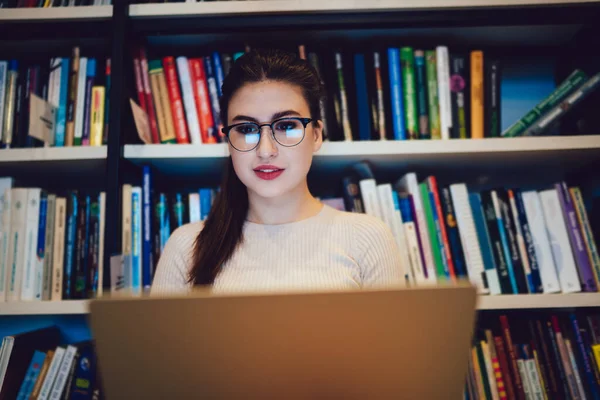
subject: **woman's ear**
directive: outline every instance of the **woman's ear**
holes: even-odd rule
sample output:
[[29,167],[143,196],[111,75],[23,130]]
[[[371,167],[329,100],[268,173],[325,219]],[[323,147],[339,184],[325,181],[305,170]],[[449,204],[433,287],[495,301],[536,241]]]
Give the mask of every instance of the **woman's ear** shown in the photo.
[[313,152],[317,152],[321,147],[323,140],[323,122],[319,119],[315,124],[311,125],[313,126]]

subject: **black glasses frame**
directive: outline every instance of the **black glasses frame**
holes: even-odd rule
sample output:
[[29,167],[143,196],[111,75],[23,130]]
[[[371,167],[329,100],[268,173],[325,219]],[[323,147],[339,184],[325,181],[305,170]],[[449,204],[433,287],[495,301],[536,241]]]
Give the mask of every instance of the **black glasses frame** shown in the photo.
[[[284,117],[275,120],[270,123],[260,124],[253,122],[244,122],[228,126],[221,129],[222,133],[226,136],[227,140],[232,147],[236,150],[240,152],[247,152],[255,150],[258,146],[262,137],[262,127],[269,126],[271,131],[271,135],[276,142],[280,145],[286,147],[294,147],[300,144],[304,139],[307,125],[314,120],[312,118],[294,117]],[[278,141],[275,135],[274,130],[274,124],[283,120],[291,120],[289,119],[300,121],[304,127],[303,134],[301,140],[297,143],[293,145],[285,145]],[[231,142],[229,136],[231,130],[235,127],[250,124],[257,126],[259,134],[259,139],[254,147],[250,149],[246,150],[241,150],[235,147]]]

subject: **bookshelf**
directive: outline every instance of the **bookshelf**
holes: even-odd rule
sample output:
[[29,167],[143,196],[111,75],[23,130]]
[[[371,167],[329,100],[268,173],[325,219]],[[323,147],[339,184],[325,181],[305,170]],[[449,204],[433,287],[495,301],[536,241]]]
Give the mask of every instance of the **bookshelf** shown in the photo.
[[74,315],[87,314],[89,301],[87,300],[66,300],[64,301],[23,302],[7,303],[3,303],[0,309],[0,316],[36,315],[67,315],[72,314]]
[[8,163],[44,162],[59,161],[69,161],[102,160],[106,158],[107,150],[106,146],[89,146],[80,148],[70,147],[52,147],[30,148],[21,148],[5,150],[0,150],[0,168]]
[[65,21],[100,20],[102,19],[107,20],[111,18],[113,13],[113,6],[84,6],[86,7],[44,8],[4,8],[0,9],[0,21],[5,22],[14,22],[29,23],[33,21],[40,22],[45,21],[52,22]]

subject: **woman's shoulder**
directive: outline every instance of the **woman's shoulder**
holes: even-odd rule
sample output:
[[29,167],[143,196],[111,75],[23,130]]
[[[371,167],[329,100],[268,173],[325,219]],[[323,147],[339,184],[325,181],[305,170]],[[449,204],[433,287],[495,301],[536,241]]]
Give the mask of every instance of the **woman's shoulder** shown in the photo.
[[194,244],[198,235],[204,227],[204,222],[200,221],[185,224],[177,228],[169,237],[169,242],[173,245],[180,250],[187,249],[191,248]]
[[381,219],[368,214],[342,211],[326,205],[327,209],[327,213],[334,224],[348,228],[353,229],[355,233],[359,235],[370,234],[374,234],[378,235],[391,233],[388,227]]

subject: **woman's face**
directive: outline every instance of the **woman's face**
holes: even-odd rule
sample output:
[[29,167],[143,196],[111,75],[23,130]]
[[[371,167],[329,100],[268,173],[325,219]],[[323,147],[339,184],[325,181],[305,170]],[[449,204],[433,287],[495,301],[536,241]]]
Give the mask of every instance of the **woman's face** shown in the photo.
[[[259,145],[249,152],[241,152],[229,145],[235,173],[251,193],[264,198],[274,198],[291,193],[305,184],[306,178],[311,165],[313,153],[322,146],[322,124],[320,120],[316,125],[310,123],[306,126],[304,138],[297,146],[285,147],[276,142],[268,126],[262,127]],[[233,95],[229,103],[227,126],[244,122],[253,122],[263,125],[284,117],[310,118],[309,106],[298,86],[276,81],[262,81],[264,82],[246,84]]]

